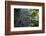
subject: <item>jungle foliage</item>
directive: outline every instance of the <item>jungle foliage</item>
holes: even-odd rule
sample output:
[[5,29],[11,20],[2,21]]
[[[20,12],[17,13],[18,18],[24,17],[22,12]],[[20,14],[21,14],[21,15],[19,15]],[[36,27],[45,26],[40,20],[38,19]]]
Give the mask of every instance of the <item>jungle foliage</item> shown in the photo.
[[15,8],[14,11],[14,27],[35,27],[39,25],[39,15],[38,12],[39,14],[39,9],[19,9]]

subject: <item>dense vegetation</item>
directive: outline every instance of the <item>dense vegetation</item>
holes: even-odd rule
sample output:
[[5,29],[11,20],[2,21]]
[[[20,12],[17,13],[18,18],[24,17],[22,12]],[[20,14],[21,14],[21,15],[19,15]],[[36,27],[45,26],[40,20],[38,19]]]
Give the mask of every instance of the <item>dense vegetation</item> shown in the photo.
[[39,24],[39,18],[38,14],[39,10],[37,9],[14,9],[14,26],[17,27],[32,27],[40,25]]

